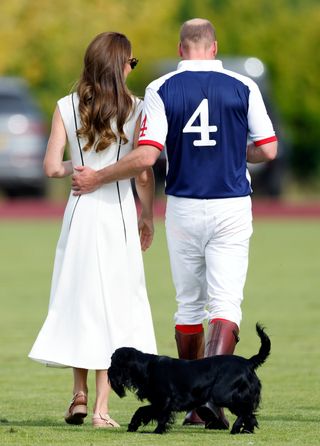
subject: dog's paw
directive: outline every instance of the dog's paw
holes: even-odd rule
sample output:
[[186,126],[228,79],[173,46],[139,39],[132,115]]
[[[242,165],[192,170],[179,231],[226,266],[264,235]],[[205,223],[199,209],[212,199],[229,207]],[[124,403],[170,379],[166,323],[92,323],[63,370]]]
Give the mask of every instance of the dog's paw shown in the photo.
[[129,424],[127,430],[127,432],[136,432],[138,428],[138,426],[133,424]]
[[165,428],[162,426],[157,426],[155,430],[154,429],[153,433],[157,434],[161,434],[160,435],[166,432],[166,428]]
[[243,434],[252,434],[254,433],[254,429],[251,430],[247,428],[242,428],[244,429],[241,429],[240,433]]
[[233,424],[235,425],[233,425],[231,430],[230,433],[231,434],[233,435],[238,434],[240,433],[242,428],[241,425],[240,423],[240,425],[236,423]]

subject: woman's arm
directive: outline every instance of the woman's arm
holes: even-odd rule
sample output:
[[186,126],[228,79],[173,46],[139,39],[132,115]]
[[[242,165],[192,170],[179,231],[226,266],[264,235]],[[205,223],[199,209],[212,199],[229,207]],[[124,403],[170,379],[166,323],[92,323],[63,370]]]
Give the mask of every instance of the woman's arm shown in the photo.
[[72,174],[73,168],[71,160],[63,161],[63,157],[67,140],[66,132],[58,106],[57,106],[55,110],[53,115],[51,131],[48,142],[45,156],[43,164],[44,169],[45,173],[48,177],[61,178]]
[[[140,236],[141,248],[144,251],[149,248],[152,242],[154,233],[153,216],[153,209],[155,189],[155,183],[153,170],[152,167],[143,171],[135,177],[135,183],[138,196],[141,203],[142,209],[138,224]],[[134,149],[136,149],[139,135],[141,114],[136,123],[134,138]]]
[[154,181],[153,169],[151,168],[144,172],[145,176],[142,184],[138,178],[135,179],[136,188],[141,204],[142,208],[138,223],[138,225],[140,236],[141,247],[143,251],[149,248],[152,242],[154,234],[153,215],[154,191],[155,190]]

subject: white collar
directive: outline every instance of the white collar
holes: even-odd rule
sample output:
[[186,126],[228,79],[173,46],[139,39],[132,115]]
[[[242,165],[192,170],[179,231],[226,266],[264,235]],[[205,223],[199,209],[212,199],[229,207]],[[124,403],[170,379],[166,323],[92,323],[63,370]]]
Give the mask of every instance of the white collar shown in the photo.
[[222,71],[223,69],[222,61],[220,60],[215,59],[207,60],[197,60],[191,59],[193,60],[183,60],[179,62],[177,69],[183,71]]

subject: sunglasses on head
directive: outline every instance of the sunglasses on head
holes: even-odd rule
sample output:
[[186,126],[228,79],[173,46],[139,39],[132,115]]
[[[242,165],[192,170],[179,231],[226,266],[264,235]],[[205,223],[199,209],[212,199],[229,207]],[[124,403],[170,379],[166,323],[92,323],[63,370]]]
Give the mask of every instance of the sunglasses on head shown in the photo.
[[139,61],[139,60],[135,58],[131,58],[128,60],[129,66],[130,64],[131,69],[134,69],[137,65]]

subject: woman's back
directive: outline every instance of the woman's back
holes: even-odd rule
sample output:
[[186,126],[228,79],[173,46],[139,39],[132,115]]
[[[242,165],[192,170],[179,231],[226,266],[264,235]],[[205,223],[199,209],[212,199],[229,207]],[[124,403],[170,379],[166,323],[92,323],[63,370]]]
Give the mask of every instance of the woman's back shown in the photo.
[[[120,138],[105,149],[97,152],[92,148],[86,151],[82,150],[86,141],[84,138],[77,138],[76,131],[81,127],[79,111],[79,99],[77,94],[73,93],[60,99],[58,105],[64,124],[67,134],[69,144],[70,154],[73,166],[79,166],[84,165],[96,170],[100,169],[115,162],[129,152],[133,147],[133,142],[135,126],[137,120],[142,110],[142,101],[136,98],[132,98],[135,102],[135,106],[124,126],[124,131],[129,142],[124,144],[122,140],[120,145]],[[117,134],[114,121],[111,125],[115,133]]]

